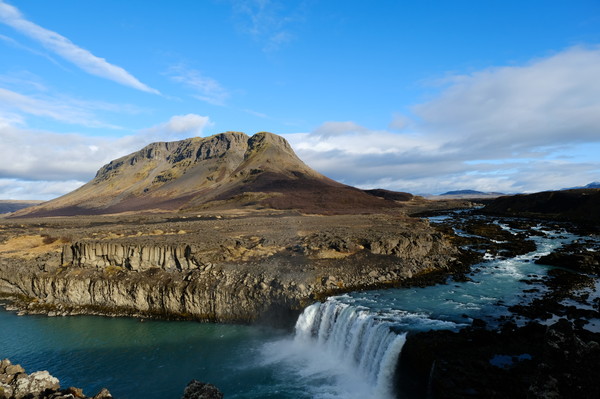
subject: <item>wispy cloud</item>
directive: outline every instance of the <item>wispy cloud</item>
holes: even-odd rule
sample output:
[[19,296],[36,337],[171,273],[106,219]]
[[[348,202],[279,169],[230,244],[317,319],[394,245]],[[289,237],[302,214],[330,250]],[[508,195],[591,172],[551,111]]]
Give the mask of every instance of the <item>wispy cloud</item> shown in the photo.
[[4,35],[0,35],[0,40],[15,48],[17,48],[45,58],[54,64],[62,68],[63,68],[57,61],[48,54],[31,48],[22,44],[13,38]]
[[253,109],[243,109],[243,111],[251,115],[264,119],[268,119],[269,117],[267,114],[252,110]]
[[[96,110],[103,107],[106,108],[117,107],[113,105],[101,103],[88,103],[81,101],[44,95],[26,95],[9,90],[0,88],[0,103],[5,110],[11,110],[19,113],[48,118],[64,123],[73,124],[89,127],[119,129],[120,127],[99,121],[92,110]],[[23,120],[22,115],[19,119]]]
[[0,89],[0,103],[6,109],[11,109],[18,112],[36,116],[45,117],[58,121],[71,124],[77,124],[90,127],[110,127],[110,125],[96,121],[92,113],[82,108],[63,103],[25,95],[1,88]]
[[283,46],[293,41],[294,35],[290,26],[294,23],[303,20],[303,15],[305,11],[305,2],[296,3],[274,0],[230,0],[234,14],[238,29],[250,35],[256,40],[263,44],[263,50],[268,52],[278,50]]
[[67,38],[53,31],[44,28],[26,19],[17,8],[0,0],[0,21],[21,33],[37,41],[49,50],[60,56],[90,74],[101,77],[138,90],[155,94],[160,94],[158,90],[150,87],[140,81],[124,69],[118,66],[111,64],[104,59],[96,56],[89,51],[77,46]]
[[493,68],[450,78],[438,96],[413,108],[413,112],[418,118],[414,121],[403,115],[394,115],[389,131],[369,129],[350,121],[324,123],[312,132],[286,136],[303,160],[324,174],[347,183],[364,187],[380,187],[422,193],[447,191],[453,189],[476,189],[484,191],[520,192],[563,188],[600,179],[600,159],[589,155],[600,148],[600,47],[574,47],[547,57],[533,60],[525,65]]
[[211,104],[216,105],[223,106],[229,98],[230,94],[226,89],[222,87],[220,83],[214,79],[203,75],[200,71],[181,65],[171,66],[167,72],[172,80],[190,89],[194,92],[193,97]]

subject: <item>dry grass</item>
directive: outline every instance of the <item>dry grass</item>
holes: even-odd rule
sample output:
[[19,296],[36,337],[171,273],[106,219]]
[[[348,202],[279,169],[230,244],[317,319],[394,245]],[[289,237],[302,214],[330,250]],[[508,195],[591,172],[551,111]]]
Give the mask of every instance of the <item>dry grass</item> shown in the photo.
[[58,252],[61,250],[63,243],[69,242],[67,238],[56,238],[45,234],[43,235],[24,235],[10,238],[0,245],[0,255],[10,257],[17,257],[30,259],[45,253],[52,252]]

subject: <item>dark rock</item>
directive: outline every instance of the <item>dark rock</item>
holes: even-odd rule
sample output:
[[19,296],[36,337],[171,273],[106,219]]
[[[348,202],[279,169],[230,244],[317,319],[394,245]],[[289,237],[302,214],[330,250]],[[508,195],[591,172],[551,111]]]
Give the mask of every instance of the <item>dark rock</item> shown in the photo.
[[449,331],[433,331],[414,334],[409,334],[399,361],[397,377],[400,397],[462,398],[467,397],[492,398],[600,398],[600,387],[597,382],[600,378],[598,367],[600,363],[600,334],[573,328],[569,320],[563,319],[548,328],[535,322],[520,328],[513,323],[506,323],[498,332],[482,329],[466,328],[457,333]]
[[600,189],[580,189],[576,190],[543,192],[525,195],[517,195],[500,197],[488,203],[482,211],[483,213],[499,215],[549,219],[573,222],[585,227],[592,231],[597,231],[600,224]]
[[186,386],[182,399],[222,399],[224,396],[222,392],[215,386],[211,384],[205,383],[199,381],[194,379]]
[[590,244],[586,243],[574,243],[561,248],[560,248],[548,255],[540,257],[535,263],[539,264],[562,267],[581,272],[600,275],[600,253],[597,248],[590,249]]

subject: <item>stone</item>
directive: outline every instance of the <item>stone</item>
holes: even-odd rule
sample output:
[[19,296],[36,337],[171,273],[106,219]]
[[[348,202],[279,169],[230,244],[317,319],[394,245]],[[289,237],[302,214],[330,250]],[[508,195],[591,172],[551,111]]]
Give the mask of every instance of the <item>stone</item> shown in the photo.
[[224,395],[217,387],[211,384],[205,383],[199,381],[194,379],[186,386],[182,399],[222,399]]
[[7,374],[11,375],[15,375],[20,373],[24,373],[25,372],[24,368],[19,365],[11,365],[13,364],[6,366],[4,373]]
[[31,394],[39,394],[47,390],[58,390],[60,386],[58,379],[50,375],[48,371],[39,371],[31,374],[24,378],[17,379],[13,395],[14,395],[16,399],[24,398]]
[[7,366],[11,365],[11,363],[9,359],[4,359],[0,361],[0,373],[5,373],[5,370]]
[[95,395],[92,399],[112,399],[113,397],[109,391],[105,388],[103,388],[99,393]]
[[74,387],[69,387],[67,390],[67,394],[69,394],[76,398],[85,398],[85,396],[82,389]]

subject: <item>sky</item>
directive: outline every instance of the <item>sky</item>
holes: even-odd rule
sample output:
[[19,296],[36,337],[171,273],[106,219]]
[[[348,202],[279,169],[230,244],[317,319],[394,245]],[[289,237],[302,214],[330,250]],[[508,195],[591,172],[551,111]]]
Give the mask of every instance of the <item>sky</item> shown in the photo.
[[107,0],[0,0],[0,199],[53,199],[88,182],[102,165],[156,141],[172,141],[229,131],[256,132],[267,131],[285,136],[303,161],[326,176],[362,188],[381,188],[427,195],[466,189],[507,193],[534,192],[583,185],[600,179],[600,1],[390,0],[367,1],[349,0],[181,0],[177,1]]

